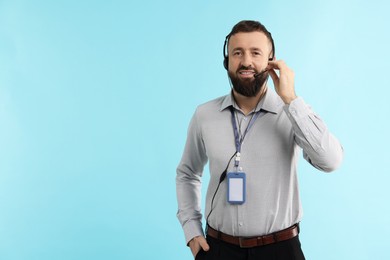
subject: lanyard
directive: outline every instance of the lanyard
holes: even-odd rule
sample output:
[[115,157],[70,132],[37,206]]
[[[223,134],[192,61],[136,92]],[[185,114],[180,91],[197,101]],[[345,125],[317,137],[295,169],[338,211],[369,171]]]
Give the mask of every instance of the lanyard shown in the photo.
[[239,132],[237,128],[237,124],[235,116],[234,108],[232,106],[231,108],[232,124],[233,126],[235,141],[236,150],[237,154],[235,159],[235,163],[234,166],[237,167],[239,166],[241,147],[241,146],[247,133],[256,120],[260,113],[260,111],[256,112],[255,113],[251,118],[241,138],[239,136]]

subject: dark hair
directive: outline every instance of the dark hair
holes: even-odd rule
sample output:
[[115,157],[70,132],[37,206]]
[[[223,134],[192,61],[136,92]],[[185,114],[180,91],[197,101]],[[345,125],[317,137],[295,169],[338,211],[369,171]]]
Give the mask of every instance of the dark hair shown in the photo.
[[275,48],[273,39],[271,33],[266,29],[264,25],[257,21],[249,20],[243,20],[236,24],[232,29],[230,33],[226,36],[223,49],[224,61],[224,66],[227,70],[228,64],[228,60],[227,47],[229,40],[231,36],[240,32],[254,32],[256,31],[263,32],[266,36],[270,42],[272,47],[272,55],[270,59],[271,60],[274,58],[275,54]]

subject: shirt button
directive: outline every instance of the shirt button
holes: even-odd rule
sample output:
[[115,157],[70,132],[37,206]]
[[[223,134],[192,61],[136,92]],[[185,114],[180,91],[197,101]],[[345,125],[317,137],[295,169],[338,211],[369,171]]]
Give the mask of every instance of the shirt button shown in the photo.
[[296,110],[295,109],[291,109],[291,113],[292,115],[296,115]]
[[242,227],[243,225],[242,221],[241,223],[240,221],[239,226]]

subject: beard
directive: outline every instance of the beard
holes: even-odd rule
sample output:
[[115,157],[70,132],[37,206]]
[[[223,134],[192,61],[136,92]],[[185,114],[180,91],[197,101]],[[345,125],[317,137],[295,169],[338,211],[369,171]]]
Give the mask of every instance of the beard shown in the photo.
[[230,71],[228,71],[228,75],[233,88],[236,92],[246,97],[255,97],[260,91],[267,81],[269,76],[269,72],[265,70],[261,72],[260,71],[260,75],[255,69],[255,75],[259,75],[258,76],[251,78],[244,79],[240,79],[237,75],[238,75],[240,70],[246,70],[249,68],[242,66],[235,73]]

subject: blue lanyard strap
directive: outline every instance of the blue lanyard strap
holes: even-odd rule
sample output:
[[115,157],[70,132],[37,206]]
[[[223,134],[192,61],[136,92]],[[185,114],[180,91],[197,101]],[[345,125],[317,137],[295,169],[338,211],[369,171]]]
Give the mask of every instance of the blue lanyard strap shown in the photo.
[[236,150],[237,154],[235,161],[235,167],[238,167],[240,159],[241,146],[243,142],[245,137],[249,130],[252,126],[256,120],[260,113],[260,111],[256,112],[253,113],[255,113],[251,118],[241,138],[240,138],[236,120],[235,116],[235,112],[233,107],[234,106],[230,107],[231,113],[232,122],[234,133]]

